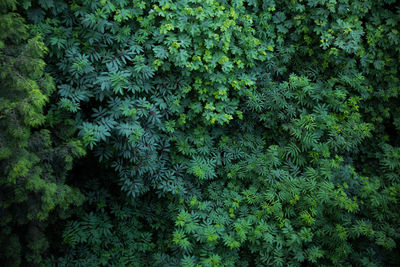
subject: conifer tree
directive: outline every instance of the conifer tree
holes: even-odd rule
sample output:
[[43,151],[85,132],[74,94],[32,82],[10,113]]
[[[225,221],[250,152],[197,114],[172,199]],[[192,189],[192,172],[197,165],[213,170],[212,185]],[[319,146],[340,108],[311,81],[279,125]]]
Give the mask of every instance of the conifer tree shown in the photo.
[[78,190],[64,184],[66,172],[71,166],[73,157],[80,156],[84,153],[79,141],[71,139],[66,132],[57,137],[47,129],[41,127],[50,121],[57,122],[44,113],[43,109],[55,87],[52,79],[44,70],[45,64],[43,57],[47,50],[39,36],[31,36],[29,28],[24,19],[16,11],[16,1],[5,0],[0,2],[0,176],[0,242],[1,250],[0,257],[4,266],[17,266],[41,262],[41,255],[48,246],[47,239],[45,235],[46,218],[57,208],[65,210],[72,204],[79,204],[83,197]]

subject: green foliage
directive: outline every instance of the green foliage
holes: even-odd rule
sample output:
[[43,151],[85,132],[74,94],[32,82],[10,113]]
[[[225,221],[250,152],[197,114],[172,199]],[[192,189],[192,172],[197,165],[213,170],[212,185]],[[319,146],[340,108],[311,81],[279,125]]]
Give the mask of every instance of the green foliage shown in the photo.
[[[38,264],[41,260],[41,255],[48,246],[47,240],[43,233],[48,215],[58,207],[62,212],[72,205],[76,205],[83,201],[83,197],[77,189],[72,188],[64,183],[66,171],[72,168],[72,158],[84,155],[84,150],[80,141],[70,138],[71,133],[66,132],[53,136],[58,132],[53,128],[53,135],[49,130],[39,127],[52,120],[51,116],[46,116],[43,109],[51,93],[55,90],[52,78],[44,72],[45,65],[43,57],[47,50],[39,35],[31,37],[27,24],[19,14],[12,12],[16,6],[13,1],[6,1],[1,3],[0,22],[0,168],[1,179],[0,184],[0,243],[2,250],[0,257],[5,266],[17,266],[29,262]],[[69,124],[65,122],[57,125],[65,127]],[[69,128],[74,129],[70,124]]]
[[[153,253],[156,247],[152,241],[153,237],[153,233],[146,231],[146,225],[142,222],[147,215],[152,217],[151,213],[155,210],[150,206],[145,209],[139,205],[149,203],[138,203],[133,204],[125,198],[119,199],[113,199],[106,190],[94,187],[90,190],[97,189],[96,192],[92,191],[88,192],[88,200],[91,204],[84,208],[95,211],[90,213],[84,212],[80,215],[81,221],[72,221],[67,224],[63,235],[63,239],[66,245],[70,247],[65,256],[58,259],[57,266],[68,266],[72,265],[87,266],[144,266],[146,262],[146,254]],[[46,265],[51,266],[52,259],[49,259]]]
[[[48,71],[54,78],[57,89],[47,121],[78,129],[78,137],[99,162],[88,171],[84,165],[76,165],[71,182],[83,190],[87,199],[83,208],[75,209],[76,217],[65,222],[61,243],[43,261],[44,265],[81,266],[343,266],[396,266],[400,260],[398,250],[399,237],[400,157],[399,60],[399,27],[400,7],[396,1],[300,0],[280,1],[226,0],[128,1],[124,0],[78,1],[48,0],[28,5],[26,15],[34,33],[41,35],[49,51],[46,60]],[[42,108],[52,90],[51,79],[43,74],[44,63],[40,60],[42,52],[28,61],[31,90],[11,72],[16,65],[4,63],[4,79],[23,93],[15,98],[37,94],[32,101],[18,109],[23,125],[7,143],[26,142],[20,148],[36,156],[33,161],[27,156],[14,156],[21,161],[8,176],[8,184],[38,166],[37,179],[43,179],[43,168],[54,168],[55,163],[44,164],[47,158],[28,149],[33,135],[29,129],[46,121]],[[25,184],[32,190],[48,187],[49,210],[63,202],[51,194],[52,183]],[[55,127],[49,135],[37,129],[45,148],[58,150],[50,145]],[[38,39],[32,38],[23,47],[45,48]],[[14,35],[25,36],[26,28],[13,27]],[[71,158],[65,158],[63,173],[70,167]],[[11,112],[13,100],[7,100],[5,112]],[[72,139],[71,129],[58,142]],[[59,121],[67,112],[74,120]],[[11,158],[11,149],[1,153]],[[95,175],[97,168],[105,171]],[[55,186],[69,187],[61,182]]]

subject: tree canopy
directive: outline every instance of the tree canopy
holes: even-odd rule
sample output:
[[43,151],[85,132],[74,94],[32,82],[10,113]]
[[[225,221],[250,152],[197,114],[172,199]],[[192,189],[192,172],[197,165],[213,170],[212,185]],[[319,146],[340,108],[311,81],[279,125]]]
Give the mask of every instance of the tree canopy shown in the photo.
[[400,219],[400,110],[399,106],[400,72],[400,47],[399,43],[400,5],[394,0],[286,0],[282,1],[231,0],[133,0],[67,1],[61,0],[20,1],[7,0],[0,4],[0,154],[1,178],[0,182],[1,248],[0,257],[12,266],[31,264],[41,266],[394,266],[399,263]]

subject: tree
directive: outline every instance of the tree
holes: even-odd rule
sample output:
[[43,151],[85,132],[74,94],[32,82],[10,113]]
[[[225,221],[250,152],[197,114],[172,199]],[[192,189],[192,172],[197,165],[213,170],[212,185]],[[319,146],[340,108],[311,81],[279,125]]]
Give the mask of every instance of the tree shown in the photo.
[[[44,232],[46,221],[50,213],[58,209],[65,210],[71,205],[82,203],[83,197],[78,190],[64,184],[66,173],[71,167],[73,158],[85,154],[79,140],[71,139],[68,132],[58,133],[53,129],[49,130],[42,127],[43,125],[56,122],[55,115],[51,117],[46,115],[43,109],[55,87],[52,79],[44,70],[45,64],[43,57],[47,50],[39,36],[31,36],[29,27],[21,16],[16,11],[16,1],[2,1],[0,5],[0,173],[0,210],[1,218],[0,243],[2,248],[0,256],[2,263],[8,266],[18,266],[25,262],[37,263],[41,261],[41,254],[48,246]],[[60,126],[68,123],[59,123]]]

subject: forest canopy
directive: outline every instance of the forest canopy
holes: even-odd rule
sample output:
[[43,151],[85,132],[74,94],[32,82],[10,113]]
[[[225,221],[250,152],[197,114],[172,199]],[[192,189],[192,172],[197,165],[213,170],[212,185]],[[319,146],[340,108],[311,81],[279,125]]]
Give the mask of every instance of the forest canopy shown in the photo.
[[400,3],[395,0],[143,0],[0,0],[0,258],[4,266],[278,266],[398,266],[400,259]]

